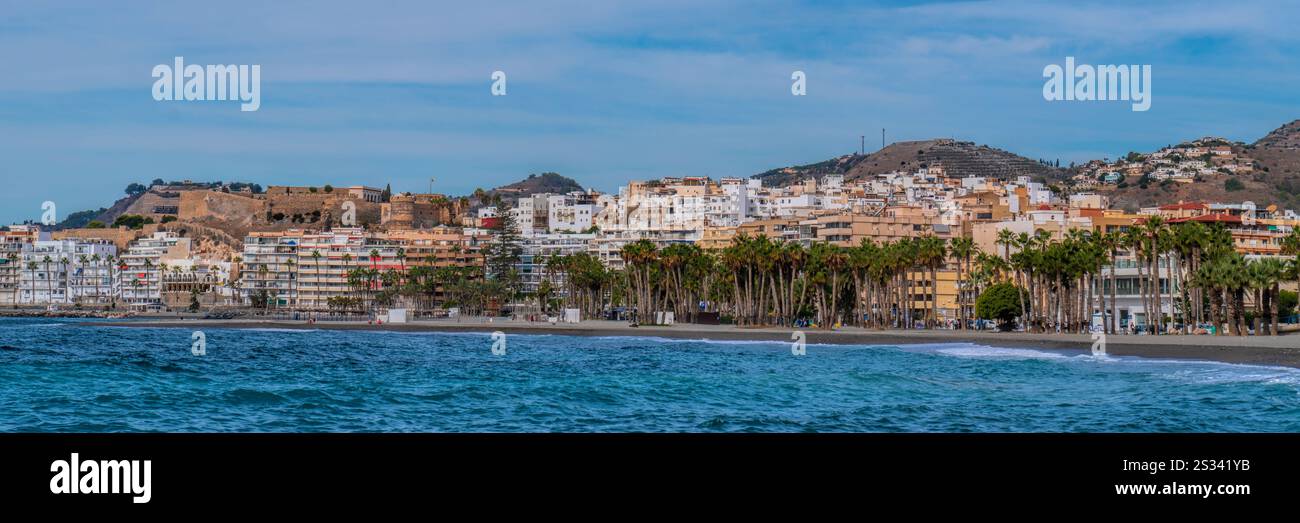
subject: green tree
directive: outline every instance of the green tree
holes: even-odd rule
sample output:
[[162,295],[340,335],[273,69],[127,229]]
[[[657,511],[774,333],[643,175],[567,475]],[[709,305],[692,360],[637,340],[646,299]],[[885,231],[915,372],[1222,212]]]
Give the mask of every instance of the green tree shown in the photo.
[[498,217],[494,225],[491,229],[493,238],[485,250],[485,260],[488,278],[500,282],[508,295],[502,298],[511,298],[517,286],[518,276],[516,266],[520,262],[523,250],[521,236],[515,219],[508,208],[501,200],[496,200],[496,208]]
[[1022,311],[1020,304],[1025,291],[1010,283],[1001,283],[990,286],[976,300],[976,315],[983,319],[990,319],[998,321],[1000,329],[1005,331],[1010,330],[1015,319],[1022,315]]

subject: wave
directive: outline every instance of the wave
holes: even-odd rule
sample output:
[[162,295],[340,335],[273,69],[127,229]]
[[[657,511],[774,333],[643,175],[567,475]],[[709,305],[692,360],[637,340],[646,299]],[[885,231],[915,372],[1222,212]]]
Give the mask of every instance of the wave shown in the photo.
[[[931,345],[933,352],[956,357],[1001,359],[1030,359],[1063,360],[1074,359],[1071,356],[1059,353],[1032,349],[1012,348],[967,344],[942,344],[949,347]],[[913,346],[912,348],[924,350],[929,347],[923,346]]]
[[1200,360],[1175,359],[1083,354],[1072,354],[1043,350],[962,344],[943,344],[927,346],[913,346],[909,348],[926,350],[954,357],[994,359],[1032,359],[1067,362],[1092,362],[1124,365],[1133,370],[1149,372],[1156,376],[1197,384],[1224,384],[1254,382],[1277,385],[1300,386],[1300,369],[1288,367]]

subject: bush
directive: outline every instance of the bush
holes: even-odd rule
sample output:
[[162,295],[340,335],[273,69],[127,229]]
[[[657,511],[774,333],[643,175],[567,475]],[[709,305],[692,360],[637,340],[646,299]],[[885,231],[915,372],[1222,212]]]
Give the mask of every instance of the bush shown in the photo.
[[1243,190],[1245,188],[1244,184],[1240,181],[1234,178],[1230,178],[1224,182],[1224,189],[1230,192]]
[[1279,316],[1284,318],[1292,316],[1296,314],[1296,312],[1298,297],[1296,292],[1281,290],[1278,301]]
[[133,215],[125,214],[117,217],[112,225],[114,227],[125,226],[131,229],[141,229],[146,224],[150,224],[154,223],[152,218],[139,215]]
[[999,328],[1004,331],[1010,329],[1015,319],[1022,315],[1020,295],[1024,295],[1025,304],[1029,304],[1028,293],[1010,283],[1001,283],[992,286],[985,290],[976,300],[976,313],[979,318],[999,321]]

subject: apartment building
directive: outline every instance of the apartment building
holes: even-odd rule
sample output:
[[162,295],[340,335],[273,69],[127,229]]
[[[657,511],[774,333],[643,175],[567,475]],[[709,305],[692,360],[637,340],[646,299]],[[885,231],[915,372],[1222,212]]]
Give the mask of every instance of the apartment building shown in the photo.
[[548,197],[548,232],[554,234],[571,233],[582,233],[591,229],[598,209],[596,202],[592,197],[584,193],[573,193],[564,195],[552,195]]
[[119,265],[115,282],[122,302],[134,309],[154,309],[162,307],[162,276],[170,263],[188,259],[191,255],[191,239],[180,236],[173,232],[159,231],[149,236],[133,241],[125,252],[118,257]]
[[241,280],[239,288],[243,301],[248,304],[252,304],[256,301],[264,301],[258,305],[274,306],[294,303],[295,299],[293,293],[295,281],[297,277],[298,251],[299,244],[303,241],[304,231],[297,229],[291,229],[287,231],[273,232],[253,232],[244,238],[242,256]]
[[859,245],[863,240],[870,240],[877,243],[883,243],[926,236],[936,236],[945,240],[954,236],[953,228],[949,226],[921,216],[871,216],[855,214],[824,214],[800,221],[800,241],[806,245],[816,241],[822,241],[846,247]]
[[535,293],[542,281],[549,280],[556,286],[556,293],[562,293],[567,276],[561,272],[552,273],[547,270],[547,261],[553,256],[566,256],[586,252],[589,244],[596,236],[595,234],[543,234],[526,238],[522,245],[523,250],[519,261],[516,265],[521,285],[521,291],[525,293]]
[[[10,227],[8,231],[0,231],[0,305],[15,305],[20,301],[19,291],[25,266],[22,262],[22,252],[30,247],[32,243],[42,238],[40,228],[34,225],[15,225]],[[45,232],[45,240],[50,236]]]
[[22,268],[18,284],[18,304],[42,305],[83,303],[88,304],[110,303],[113,293],[111,260],[116,254],[116,247],[110,242],[103,240],[65,240],[38,240],[28,245],[21,251],[18,263]]

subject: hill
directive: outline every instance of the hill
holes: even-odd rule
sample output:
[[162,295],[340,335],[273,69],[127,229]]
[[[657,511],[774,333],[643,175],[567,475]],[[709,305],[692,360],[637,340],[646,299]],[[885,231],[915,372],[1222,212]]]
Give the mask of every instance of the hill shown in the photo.
[[761,180],[765,186],[785,186],[812,177],[820,177],[829,174],[846,174],[863,159],[871,157],[868,155],[850,154],[811,164],[778,168],[751,176]]
[[519,198],[535,194],[550,193],[560,194],[585,190],[582,186],[572,179],[553,172],[546,172],[541,174],[531,174],[525,179],[489,190],[477,189],[471,197],[472,205],[477,206],[485,205],[499,195],[503,201],[512,202],[517,201]]
[[1231,147],[1230,162],[1249,168],[1248,171],[1237,173],[1218,172],[1197,177],[1195,183],[1176,184],[1160,182],[1142,184],[1132,181],[1110,191],[1112,203],[1118,207],[1131,209],[1176,201],[1251,201],[1261,206],[1274,205],[1284,208],[1300,208],[1300,119],[1282,126],[1251,144],[1236,143],[1220,138],[1208,137],[1166,148],[1175,150],[1189,146],[1210,144]]
[[848,155],[809,165],[773,169],[753,176],[763,180],[765,185],[785,185],[808,177],[829,174],[844,174],[847,180],[855,180],[896,171],[911,172],[923,167],[942,167],[947,176],[956,177],[974,176],[1004,179],[1027,175],[1035,179],[1055,179],[1063,176],[1065,171],[1041,161],[1029,159],[994,147],[949,139],[896,142],[878,151],[865,155]]
[[1267,185],[1270,189],[1274,202],[1288,208],[1300,208],[1300,120],[1295,120],[1280,127],[1252,144],[1245,147],[1245,153],[1251,157],[1259,164],[1254,177],[1257,182]]

